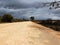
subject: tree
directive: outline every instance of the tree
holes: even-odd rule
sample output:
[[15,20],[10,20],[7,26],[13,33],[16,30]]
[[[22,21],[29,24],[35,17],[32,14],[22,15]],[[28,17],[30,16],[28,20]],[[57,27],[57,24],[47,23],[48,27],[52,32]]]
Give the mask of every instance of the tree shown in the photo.
[[13,16],[10,14],[4,14],[2,17],[1,21],[4,22],[12,22]]
[[32,22],[34,20],[34,16],[31,16],[30,19]]

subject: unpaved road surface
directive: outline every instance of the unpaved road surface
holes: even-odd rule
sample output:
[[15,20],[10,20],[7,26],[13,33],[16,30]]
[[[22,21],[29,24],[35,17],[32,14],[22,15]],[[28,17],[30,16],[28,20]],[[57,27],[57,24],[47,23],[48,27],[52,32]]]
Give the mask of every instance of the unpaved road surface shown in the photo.
[[[41,25],[39,25],[35,23],[28,21],[30,22],[22,22],[12,23],[0,24],[0,45],[60,45],[60,39],[59,39],[55,36],[53,32],[52,33],[48,33],[51,31],[44,31],[47,30],[47,29],[44,29],[46,28]],[[48,29],[48,30],[49,30],[50,29]]]

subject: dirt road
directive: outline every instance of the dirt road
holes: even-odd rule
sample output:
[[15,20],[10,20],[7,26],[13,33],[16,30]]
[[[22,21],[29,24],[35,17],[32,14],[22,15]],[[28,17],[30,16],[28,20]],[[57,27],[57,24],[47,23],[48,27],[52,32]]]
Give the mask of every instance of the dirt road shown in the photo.
[[22,22],[12,23],[0,24],[0,45],[60,45],[60,40],[59,39],[55,37],[56,36],[52,34],[47,31],[44,30],[47,30],[42,27],[44,26],[39,25],[29,21],[30,22]]

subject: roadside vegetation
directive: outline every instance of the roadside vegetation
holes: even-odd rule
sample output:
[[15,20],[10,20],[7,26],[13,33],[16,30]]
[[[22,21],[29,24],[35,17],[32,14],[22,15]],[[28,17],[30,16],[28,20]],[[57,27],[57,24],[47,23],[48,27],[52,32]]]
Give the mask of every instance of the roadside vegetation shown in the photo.
[[6,23],[17,22],[25,21],[27,20],[23,18],[23,19],[14,18],[11,14],[5,14],[2,16],[0,16],[0,23]]
[[34,22],[42,25],[55,30],[58,31],[60,31],[60,20],[53,20],[49,18],[50,19],[44,20],[35,20],[34,16],[32,16],[31,15],[30,20]]
[[40,23],[41,24],[45,26],[53,29],[57,31],[60,31],[60,20],[41,20]]
[[37,20],[33,21],[35,22],[42,25],[55,30],[58,31],[60,31],[60,20],[54,20],[49,19],[45,20]]
[[[50,19],[44,20],[35,20],[34,16],[31,16],[30,19],[30,21],[32,21],[36,23],[41,24],[45,26],[53,29],[57,31],[60,31],[60,20],[54,20]],[[10,14],[5,14],[2,16],[0,16],[0,23],[5,23],[18,22],[27,21],[29,20],[27,20],[23,18],[24,19],[19,19],[15,18]]]

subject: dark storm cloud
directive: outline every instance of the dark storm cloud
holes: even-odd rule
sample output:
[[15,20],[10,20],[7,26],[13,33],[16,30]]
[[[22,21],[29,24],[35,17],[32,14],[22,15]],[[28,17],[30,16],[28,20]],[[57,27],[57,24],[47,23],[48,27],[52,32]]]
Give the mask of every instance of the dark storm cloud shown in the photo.
[[24,8],[28,7],[28,5],[20,2],[21,1],[15,0],[0,0],[0,7],[11,8]]
[[16,9],[21,8],[39,8],[44,6],[44,4],[40,2],[44,2],[53,1],[51,0],[0,0],[0,7],[9,8],[14,8],[14,9],[18,8]]
[[27,8],[28,6],[29,5],[19,2],[21,1],[15,0],[0,0],[0,7],[9,8]]
[[[40,4],[42,3],[38,1],[39,2],[34,2],[31,0],[30,2],[26,0],[25,2],[22,0],[0,0],[0,7],[8,8],[12,8],[16,9],[21,8],[36,8],[43,7],[44,4]],[[28,4],[28,2],[29,2],[29,3]],[[31,3],[32,2],[34,3]]]
[[[42,8],[44,4],[39,2],[39,0],[38,0],[38,2],[34,2],[35,1],[29,0],[29,1],[28,0],[25,0],[25,2],[23,0],[0,0],[0,15],[6,14],[5,13],[9,13],[12,14],[14,17],[16,17],[16,18],[26,18],[29,19],[30,16],[34,16],[35,17],[35,19],[47,19],[47,18],[52,18],[52,19],[60,19],[60,17],[58,13],[58,10],[53,10],[53,11],[50,11],[47,7]],[[34,0],[37,1],[37,0]],[[57,12],[56,11],[57,11]],[[56,12],[56,13],[55,12]],[[50,14],[49,13],[50,13]]]

